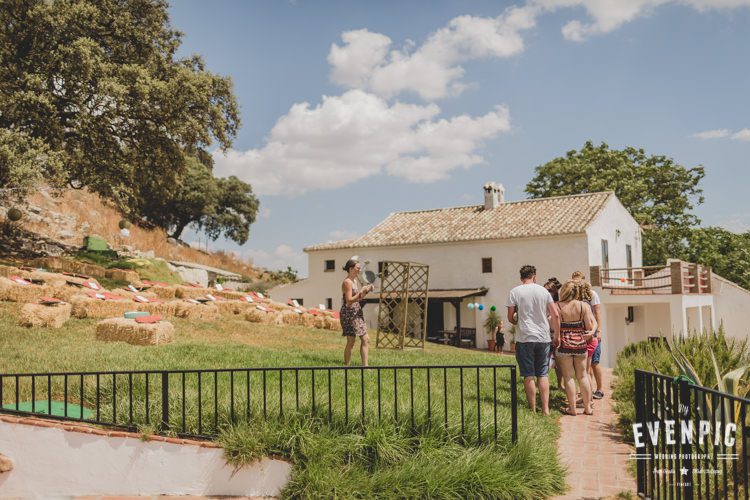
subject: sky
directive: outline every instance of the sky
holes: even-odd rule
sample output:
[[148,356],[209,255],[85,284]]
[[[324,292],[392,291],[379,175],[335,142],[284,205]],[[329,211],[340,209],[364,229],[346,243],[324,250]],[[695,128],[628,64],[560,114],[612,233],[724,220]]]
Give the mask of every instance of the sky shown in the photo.
[[[172,26],[185,34],[179,55],[201,54],[209,71],[232,77],[243,123],[230,150],[214,152],[216,176],[235,175],[251,184],[260,201],[259,219],[252,225],[248,242],[242,246],[223,240],[207,243],[209,249],[231,250],[269,269],[295,268],[302,277],[308,273],[304,246],[362,235],[392,212],[479,204],[483,203],[482,185],[490,180],[505,185],[507,200],[521,200],[535,167],[582,146],[588,140],[618,148],[633,146],[666,156],[687,167],[703,165],[705,203],[694,210],[704,225],[718,225],[734,231],[750,231],[750,213],[745,192],[750,182],[750,0],[532,0],[512,2],[489,1],[245,0],[172,0],[170,10]],[[191,231],[183,239],[205,245],[205,237]]]

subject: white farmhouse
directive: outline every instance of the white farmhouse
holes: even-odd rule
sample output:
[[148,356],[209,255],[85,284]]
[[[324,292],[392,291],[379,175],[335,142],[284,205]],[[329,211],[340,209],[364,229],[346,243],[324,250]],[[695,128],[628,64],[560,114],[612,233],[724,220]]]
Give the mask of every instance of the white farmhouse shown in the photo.
[[[653,268],[642,268],[641,229],[613,192],[607,192],[506,202],[502,185],[489,183],[484,186],[484,205],[393,213],[361,237],[307,247],[309,277],[293,284],[276,287],[269,292],[277,300],[296,299],[307,307],[322,305],[337,310],[341,305],[342,266],[353,254],[371,262],[370,267],[384,261],[410,261],[430,265],[427,338],[441,338],[445,331],[460,329],[470,335],[476,332],[477,347],[487,346],[482,325],[493,304],[504,319],[508,291],[519,283],[518,269],[527,263],[536,266],[540,284],[553,276],[564,282],[576,270],[583,271],[599,293],[603,304],[603,366],[612,366],[617,352],[628,344],[649,337],[712,327],[723,321],[728,332],[744,338],[750,316],[750,293],[712,273],[707,268],[677,261]],[[369,327],[376,328],[377,290],[368,296],[365,314]],[[474,303],[484,304],[483,311],[469,306]]]

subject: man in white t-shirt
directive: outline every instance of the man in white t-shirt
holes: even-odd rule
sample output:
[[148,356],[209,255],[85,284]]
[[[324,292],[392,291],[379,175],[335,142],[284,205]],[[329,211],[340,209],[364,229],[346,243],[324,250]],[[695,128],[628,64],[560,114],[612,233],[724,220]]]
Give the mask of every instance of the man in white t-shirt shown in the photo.
[[[550,340],[556,346],[559,342],[560,319],[559,313],[549,292],[540,285],[536,284],[536,270],[534,266],[526,265],[520,269],[521,285],[516,286],[510,292],[507,304],[507,319],[516,326],[516,357],[523,380],[528,403],[532,411],[536,411],[536,395],[538,383],[543,415],[549,415],[549,387],[548,374],[550,354]],[[553,338],[550,339],[550,326],[552,326]]]

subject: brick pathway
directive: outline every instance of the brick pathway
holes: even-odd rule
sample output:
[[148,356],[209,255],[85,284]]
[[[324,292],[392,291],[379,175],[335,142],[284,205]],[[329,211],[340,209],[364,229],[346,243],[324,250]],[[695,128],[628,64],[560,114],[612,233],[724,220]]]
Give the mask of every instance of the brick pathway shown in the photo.
[[616,425],[617,417],[612,408],[611,391],[611,369],[604,368],[603,378],[605,397],[595,402],[594,416],[586,416],[581,413],[576,417],[562,416],[560,420],[561,432],[558,448],[561,460],[568,468],[568,494],[556,498],[560,500],[596,499],[613,497],[621,492],[629,492],[636,498],[636,481],[628,471],[630,446],[622,442]]
[[231,500],[272,500],[273,497],[255,497],[233,496],[210,496],[206,497],[198,496],[166,496],[159,495],[155,496],[79,496],[73,497],[73,500],[157,500],[198,500],[202,499]]

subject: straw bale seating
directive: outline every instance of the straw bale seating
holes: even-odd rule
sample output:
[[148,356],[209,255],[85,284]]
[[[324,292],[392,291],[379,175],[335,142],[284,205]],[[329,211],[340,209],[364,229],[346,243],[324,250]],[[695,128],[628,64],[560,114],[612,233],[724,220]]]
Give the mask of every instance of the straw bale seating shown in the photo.
[[175,286],[165,286],[157,285],[147,289],[147,292],[161,299],[166,300],[171,300],[177,298],[177,292],[178,288]]
[[20,312],[19,323],[21,326],[32,327],[60,328],[71,318],[72,305],[65,303],[51,305],[29,303],[24,305]]
[[31,303],[36,302],[42,297],[50,294],[51,289],[48,285],[20,284],[15,282],[7,278],[0,277],[0,301],[4,301],[26,303]]
[[0,265],[0,277],[10,278],[11,276],[20,275],[24,272],[20,270],[20,269],[14,266],[10,266]]
[[184,299],[197,299],[204,298],[207,294],[211,294],[216,291],[201,287],[194,287],[182,285],[176,287],[176,297]]
[[121,281],[125,281],[131,283],[140,285],[141,282],[140,277],[136,271],[127,269],[118,269],[115,268],[111,269],[107,269],[105,272],[105,277],[109,279]]
[[58,287],[65,286],[67,280],[65,276],[59,273],[54,273],[38,270],[26,272],[21,277],[34,281],[42,281],[46,285],[57,288]]
[[216,290],[210,293],[215,296],[224,298],[230,300],[240,300],[247,296],[247,293],[231,290]]
[[303,315],[295,311],[291,310],[282,310],[281,315],[282,323],[286,325],[301,326],[305,326]]
[[117,318],[110,318],[97,323],[96,328],[96,339],[103,341],[120,341],[135,345],[160,345],[173,342],[174,332],[174,327],[171,323],[164,321],[154,323],[142,324],[137,322],[133,319]]
[[167,301],[163,302],[159,301],[160,302],[139,303],[135,304],[133,309],[136,310],[148,312],[153,315],[158,315],[164,317],[171,317],[176,316],[177,307],[179,303],[178,301]]
[[272,325],[278,325],[283,324],[282,316],[281,313],[271,310],[263,311],[256,307],[248,310],[245,314],[245,319],[250,322],[267,324]]
[[175,317],[203,320],[214,320],[218,318],[219,314],[219,310],[213,303],[197,303],[197,304],[186,301],[178,301],[175,305]]
[[219,309],[220,314],[231,315],[235,315],[242,314],[256,307],[256,304],[241,300],[218,300],[212,303]]
[[131,300],[123,299],[106,299],[104,300],[80,294],[72,297],[70,301],[72,305],[72,315],[77,318],[81,319],[90,318],[109,318],[122,316],[126,312],[137,309],[137,305]]

